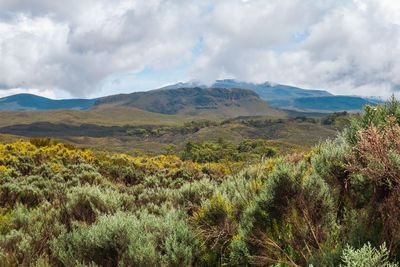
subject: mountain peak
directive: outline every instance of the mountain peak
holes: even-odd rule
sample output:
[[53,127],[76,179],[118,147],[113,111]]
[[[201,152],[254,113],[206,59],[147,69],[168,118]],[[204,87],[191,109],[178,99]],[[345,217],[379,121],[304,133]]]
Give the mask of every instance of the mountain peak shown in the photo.
[[26,111],[40,110],[59,109],[72,109],[85,110],[90,108],[94,103],[97,99],[75,99],[55,100],[40,96],[32,94],[24,93],[20,93],[22,94],[17,94],[0,98],[0,110]]
[[207,86],[198,82],[186,82],[188,83],[181,82],[176,84],[168,85],[159,89],[172,89],[193,87],[208,88],[206,87],[215,88],[239,88],[251,90],[255,92],[262,98],[268,102],[270,100],[290,98],[305,97],[312,97],[329,96],[333,96],[329,92],[321,90],[311,90],[285,85],[278,84],[274,83],[268,81],[263,83],[253,83],[249,82],[237,81],[234,79],[223,79],[219,80],[216,80],[211,86]]
[[183,88],[175,88],[171,87],[144,92],[136,92],[131,94],[120,96],[112,96],[101,98],[94,105],[99,106],[105,104],[120,106],[127,106],[141,109],[152,112],[171,115],[183,115],[222,118],[242,116],[255,116],[259,115],[284,116],[285,112],[273,108],[266,103],[254,92],[250,90],[239,88],[219,88],[190,87],[185,85]]

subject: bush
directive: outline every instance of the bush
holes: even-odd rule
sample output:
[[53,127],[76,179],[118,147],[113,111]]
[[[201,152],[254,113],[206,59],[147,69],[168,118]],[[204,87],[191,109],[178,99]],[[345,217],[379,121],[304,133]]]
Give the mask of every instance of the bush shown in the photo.
[[383,267],[393,267],[400,266],[396,263],[389,263],[389,252],[386,247],[385,243],[380,246],[379,249],[373,248],[369,242],[361,248],[357,250],[349,246],[344,249],[342,257],[343,264],[340,266],[353,267],[368,267],[372,266]]
[[52,254],[56,261],[64,265],[70,266],[80,263],[88,264],[92,262],[104,266],[116,266],[120,264],[139,266],[149,265],[156,266],[186,266],[191,264],[195,257],[194,253],[196,249],[197,242],[190,228],[188,228],[187,219],[178,212],[173,210],[161,216],[157,216],[144,213],[140,214],[140,217],[127,213],[118,212],[113,215],[104,215],[98,218],[96,222],[90,226],[80,225],[75,226],[72,232],[64,232],[57,238],[52,241],[50,246]]

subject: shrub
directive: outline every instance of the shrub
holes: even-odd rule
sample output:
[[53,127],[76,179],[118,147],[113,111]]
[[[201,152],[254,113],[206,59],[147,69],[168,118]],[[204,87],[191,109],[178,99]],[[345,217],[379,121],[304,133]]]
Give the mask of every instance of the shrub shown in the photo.
[[344,249],[342,257],[343,264],[340,266],[353,267],[368,267],[372,266],[383,267],[393,267],[400,266],[396,263],[389,263],[389,252],[386,247],[385,243],[380,246],[379,249],[373,248],[369,242],[361,248],[357,250],[349,246]]
[[59,221],[59,214],[57,210],[52,207],[49,203],[43,203],[40,207],[33,209],[28,209],[22,205],[18,204],[12,211],[10,215],[11,219],[11,223],[5,233],[0,236],[0,246],[3,250],[3,256],[10,265],[21,265],[28,266],[33,265],[39,257],[48,254],[48,247],[49,241],[63,231],[64,227]]
[[89,226],[75,226],[72,232],[65,232],[51,242],[51,252],[56,261],[64,265],[70,266],[79,263],[83,263],[87,264],[92,262],[104,266],[116,266],[120,264],[139,266],[149,265],[168,266],[183,266],[190,265],[193,261],[195,256],[194,251],[197,245],[197,242],[190,228],[188,228],[187,219],[178,212],[173,210],[161,216],[156,216],[145,213],[140,214],[140,217],[127,213],[118,212],[113,215],[103,215],[93,224]]

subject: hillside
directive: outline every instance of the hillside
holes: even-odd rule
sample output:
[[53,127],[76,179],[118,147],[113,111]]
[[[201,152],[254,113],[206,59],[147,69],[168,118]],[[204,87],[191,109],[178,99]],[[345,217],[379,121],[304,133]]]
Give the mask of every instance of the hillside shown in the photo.
[[159,119],[158,124],[143,123],[132,121],[128,124],[119,124],[110,125],[90,123],[73,123],[67,124],[61,121],[55,122],[43,121],[21,124],[11,124],[0,128],[0,133],[13,135],[4,136],[4,140],[19,140],[15,136],[36,137],[51,137],[70,142],[86,147],[129,154],[144,153],[153,155],[163,153],[165,146],[172,144],[176,146],[176,151],[182,151],[187,142],[217,141],[222,138],[235,144],[247,139],[262,139],[280,142],[285,147],[298,146],[301,150],[305,150],[322,140],[334,138],[339,130],[348,124],[349,117],[346,113],[341,114],[337,113],[323,118],[312,118],[302,117],[282,119],[280,118],[272,119],[268,117],[255,117],[239,119],[231,119],[223,120],[191,118],[196,120],[185,122],[179,119],[189,119],[185,117],[162,115],[166,118],[175,117],[174,124],[163,124]]
[[[222,80],[218,80],[210,86],[207,87],[214,88],[239,88],[251,90],[258,94],[261,98],[265,100],[269,103],[269,100],[276,99],[289,99],[303,97],[312,97],[329,96],[333,96],[329,92],[320,90],[309,90],[296,87],[278,84],[275,84],[268,82],[258,84],[238,81],[231,79],[226,79]],[[207,86],[199,83],[193,82],[195,83],[179,83],[161,88],[162,89],[169,89],[187,87],[194,87],[206,88]]]
[[0,98],[0,110],[19,111],[47,110],[60,109],[64,109],[85,110],[89,109],[94,103],[97,99],[74,99],[54,100],[39,96],[31,94],[17,94],[10,96]]
[[[268,82],[258,84],[245,82],[236,81],[231,79],[226,79],[224,80],[218,80],[209,87],[230,88],[240,88],[252,90],[256,93],[272,107],[290,109],[306,112],[333,112],[346,110],[347,111],[361,111],[363,106],[367,104],[375,105],[382,101],[378,99],[353,96],[332,95],[331,93],[321,90],[311,90],[290,86],[270,83]],[[160,88],[163,89],[168,89],[195,86],[202,88],[206,88],[207,86],[200,83],[193,82],[191,83],[179,83]]]
[[[36,111],[61,109],[84,110],[107,103],[116,106],[125,106],[137,108],[151,112],[171,115],[200,116],[215,118],[223,118],[241,116],[255,116],[259,115],[280,116],[322,116],[332,112],[345,110],[350,111],[360,111],[364,105],[369,104],[374,105],[382,101],[378,99],[353,96],[335,96],[326,91],[303,89],[286,85],[274,84],[268,82],[257,84],[226,79],[216,81],[210,88],[199,83],[179,83],[161,88],[161,89],[135,93],[106,96],[99,99],[73,99],[55,100],[30,94],[19,94],[0,98],[0,110],[13,111]],[[264,103],[262,99],[269,104]]]
[[95,103],[95,107],[107,104],[116,106],[133,107],[152,112],[172,115],[201,116],[213,118],[225,118],[241,116],[255,116],[259,115],[278,116],[285,116],[286,113],[277,109],[273,108],[259,98],[257,94],[249,90],[233,88],[197,88],[184,88],[160,90],[156,90],[145,92],[137,92],[130,94],[122,94],[105,97],[98,99]]
[[316,110],[328,112],[341,111],[360,111],[366,105],[375,105],[381,101],[372,99],[368,99],[360,97],[354,96],[326,96],[324,97],[306,97],[290,99],[281,99],[271,100],[269,103],[273,106],[284,108],[291,108],[303,110]]
[[[400,140],[400,104],[394,101],[374,108],[366,107],[366,112],[355,118],[338,138],[320,143],[308,153],[281,153],[271,141],[246,139],[235,145],[222,139],[215,142],[188,142],[181,157],[176,156],[170,148],[166,154],[155,157],[137,156],[80,149],[71,144],[63,144],[48,138],[39,138],[0,145],[0,259],[4,266],[270,266],[397,266],[400,259],[400,214],[398,202],[400,194],[400,144],[394,140]],[[253,120],[246,122],[258,127],[273,121],[258,122]],[[294,121],[308,123],[306,118],[298,118]]]
[[21,124],[30,124],[39,122],[58,123],[62,123],[71,125],[92,124],[103,126],[122,126],[126,124],[133,125],[137,124],[162,125],[175,125],[195,119],[196,117],[158,114],[131,107],[103,105],[101,106],[97,106],[89,110],[70,110],[66,109],[39,111],[0,111],[0,127]]

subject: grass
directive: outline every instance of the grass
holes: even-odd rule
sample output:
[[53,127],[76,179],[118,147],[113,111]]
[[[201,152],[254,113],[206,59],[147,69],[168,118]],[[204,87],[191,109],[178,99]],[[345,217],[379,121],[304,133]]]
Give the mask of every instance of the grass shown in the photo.
[[[31,137],[53,137],[63,142],[74,143],[81,147],[85,147],[97,150],[104,150],[134,155],[143,153],[152,155],[164,153],[164,145],[174,144],[178,153],[182,151],[186,143],[190,141],[198,142],[207,141],[215,142],[221,137],[236,144],[245,139],[263,139],[275,142],[272,146],[283,152],[298,150],[303,151],[322,140],[331,139],[348,123],[349,117],[347,113],[337,113],[324,118],[311,118],[302,116],[294,118],[278,118],[258,116],[224,120],[196,117],[157,114],[128,107],[112,108],[106,105],[102,105],[92,110],[86,111],[61,110],[25,112],[4,112],[0,115],[8,114],[11,116],[0,116],[0,126],[10,125],[0,131],[9,135],[1,135],[0,142],[11,142],[19,139],[18,135],[25,136],[25,140]],[[32,123],[26,125],[12,126],[20,123]],[[146,131],[142,135],[139,130]],[[46,121],[40,124],[36,121]]]
[[216,142],[221,137],[236,144],[240,142],[244,139],[262,139],[269,140],[271,147],[275,148],[283,154],[289,151],[306,151],[313,145],[322,140],[334,138],[337,134],[338,130],[335,125],[323,125],[318,122],[314,123],[306,122],[296,122],[288,120],[281,122],[272,123],[266,126],[258,127],[244,124],[247,120],[234,120],[229,123],[214,126],[204,127],[193,133],[168,132],[164,134],[158,135],[134,136],[136,135],[107,136],[99,137],[77,136],[72,136],[54,137],[62,141],[76,144],[79,146],[99,150],[104,150],[134,155],[143,153],[152,155],[164,153],[164,146],[170,144],[175,144],[178,153],[183,150],[185,144],[189,141],[199,142],[206,141]]
[[200,117],[171,115],[165,115],[146,111],[130,107],[116,107],[107,105],[103,105],[90,110],[67,110],[63,109],[59,110],[37,111],[0,111],[0,127],[21,124],[28,124],[38,122],[63,123],[71,125],[94,124],[104,126],[121,126],[129,124],[130,125],[141,125],[145,124],[150,125],[176,125],[197,119]]

